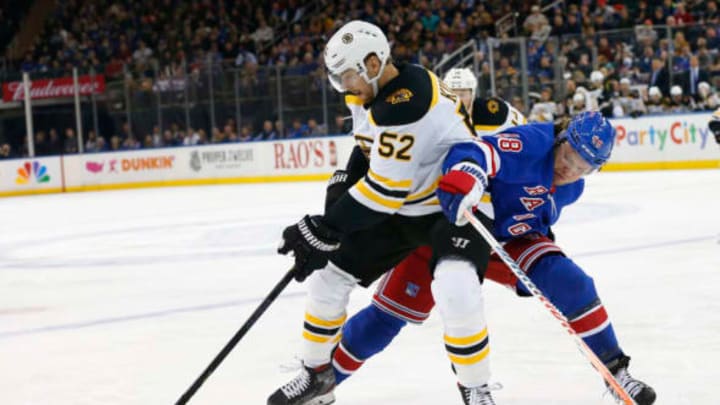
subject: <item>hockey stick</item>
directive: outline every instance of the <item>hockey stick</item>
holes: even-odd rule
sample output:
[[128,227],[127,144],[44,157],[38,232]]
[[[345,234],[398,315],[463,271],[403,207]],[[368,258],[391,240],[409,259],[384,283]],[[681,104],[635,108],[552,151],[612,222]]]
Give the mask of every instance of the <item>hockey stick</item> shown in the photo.
[[275,286],[272,290],[242,326],[216,356],[203,372],[183,394],[175,405],[185,405],[193,396],[206,380],[215,370],[236,345],[243,337],[291,281],[294,275],[294,267],[285,274],[285,275]]
[[605,365],[572,328],[568,320],[556,306],[545,297],[545,296],[513,259],[509,255],[495,238],[475,216],[466,209],[463,214],[509,268],[518,279],[531,294],[540,300],[540,301],[561,324],[572,337],[580,350],[590,362],[593,367],[598,371],[606,382],[618,395],[625,405],[636,405],[635,401],[628,394],[619,384],[615,378]]

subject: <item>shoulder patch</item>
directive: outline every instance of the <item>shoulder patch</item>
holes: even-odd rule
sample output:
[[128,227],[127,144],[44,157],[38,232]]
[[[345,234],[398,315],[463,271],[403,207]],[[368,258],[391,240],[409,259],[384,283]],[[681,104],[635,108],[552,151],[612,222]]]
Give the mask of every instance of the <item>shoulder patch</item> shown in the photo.
[[391,104],[398,104],[400,103],[409,102],[413,95],[412,91],[406,88],[402,88],[395,91],[389,96],[386,98],[385,102]]
[[408,124],[418,121],[428,112],[437,96],[437,79],[427,70],[419,66],[409,64],[399,67],[400,74],[381,89],[370,107],[370,117],[376,126],[395,126]]
[[473,104],[472,119],[474,125],[477,126],[488,127],[493,126],[497,127],[503,125],[507,120],[509,109],[505,101],[495,97],[488,98],[476,98]]

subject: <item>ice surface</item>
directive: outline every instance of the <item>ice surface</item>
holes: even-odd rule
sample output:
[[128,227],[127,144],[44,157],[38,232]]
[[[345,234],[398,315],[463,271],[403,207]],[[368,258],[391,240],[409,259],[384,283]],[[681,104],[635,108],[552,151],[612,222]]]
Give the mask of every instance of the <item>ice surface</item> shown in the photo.
[[[308,183],[172,188],[38,196],[0,199],[0,404],[171,404],[188,387],[290,266],[290,259],[273,253],[282,227],[322,207],[324,183]],[[567,210],[555,229],[559,244],[593,277],[625,351],[634,358],[630,372],[655,386],[661,404],[717,404],[717,383],[720,379],[720,244],[720,170],[617,173],[591,175],[582,201]],[[493,379],[505,386],[495,394],[498,404],[611,404],[603,384],[556,321],[534,299],[519,299],[505,289],[489,283],[485,289],[490,332]],[[408,326],[387,351],[376,357],[337,390],[338,404],[458,404],[460,400],[443,348],[440,318],[433,315],[423,327]],[[204,385],[191,404],[263,404],[267,395],[296,374],[279,371],[299,351],[305,288],[293,282]],[[351,298],[350,313],[368,304],[372,290],[357,289]]]

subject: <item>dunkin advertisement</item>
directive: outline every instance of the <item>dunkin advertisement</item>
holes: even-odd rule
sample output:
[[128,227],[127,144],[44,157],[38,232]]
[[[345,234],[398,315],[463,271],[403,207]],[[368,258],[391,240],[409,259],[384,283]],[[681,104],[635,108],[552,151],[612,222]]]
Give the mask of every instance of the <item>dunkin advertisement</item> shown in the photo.
[[113,188],[122,188],[152,186],[283,181],[324,179],[345,164],[354,144],[352,137],[328,137],[322,138],[244,143],[231,143],[169,148],[64,156],[64,171],[68,191],[74,191]]

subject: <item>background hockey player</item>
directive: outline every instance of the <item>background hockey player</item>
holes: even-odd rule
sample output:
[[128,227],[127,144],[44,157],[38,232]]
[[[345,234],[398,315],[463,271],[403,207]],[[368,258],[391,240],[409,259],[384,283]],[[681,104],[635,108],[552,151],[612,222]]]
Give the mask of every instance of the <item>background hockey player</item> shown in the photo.
[[[308,216],[284,230],[280,253],[294,252],[296,280],[301,281],[310,275],[304,327],[302,358],[304,366],[299,375],[270,396],[267,404],[323,404],[332,401],[332,390],[335,384],[330,358],[346,316],[346,307],[351,290],[358,284],[368,286],[419,246],[432,245],[434,255],[429,264],[434,273],[431,288],[444,323],[445,345],[456,371],[460,388],[465,404],[492,404],[487,385],[489,377],[487,331],[484,314],[481,282],[490,254],[488,246],[470,226],[457,226],[444,217],[435,192],[439,183],[444,187],[459,188],[454,176],[442,177],[442,162],[450,146],[474,140],[474,132],[456,96],[432,73],[416,65],[394,65],[390,59],[390,47],[382,31],[373,24],[353,20],[335,33],[326,46],[325,59],[329,79],[336,90],[356,96],[367,109],[362,131],[372,143],[368,171],[321,216]],[[479,197],[470,192],[466,199]]]
[[712,115],[709,124],[708,123],[709,128],[714,135],[715,139],[718,144],[720,144],[720,108],[718,108]]
[[[606,313],[597,296],[592,279],[563,254],[560,248],[548,237],[549,226],[558,219],[562,207],[575,201],[584,189],[583,176],[599,168],[608,159],[614,140],[614,132],[607,121],[596,113],[584,113],[571,122],[566,132],[548,125],[534,125],[507,130],[509,134],[487,137],[483,149],[484,156],[499,156],[494,175],[490,175],[489,188],[495,195],[514,192],[513,198],[502,198],[503,204],[490,204],[495,216],[495,235],[507,242],[505,247],[549,298],[569,317],[572,326],[607,365],[627,391],[641,404],[652,404],[655,398],[654,390],[627,374],[628,357],[621,351]],[[428,316],[433,304],[425,268],[431,253],[430,249],[420,249],[384,277],[371,304],[351,318],[344,327],[343,338],[332,359],[339,382],[358,369],[366,359],[385,348],[407,322],[420,323]],[[528,295],[512,274],[498,258],[493,255],[485,277],[517,290],[519,295]],[[460,209],[453,206],[451,197],[445,204],[453,214]],[[595,159],[578,151],[596,151]],[[522,202],[507,208],[507,200]],[[585,168],[573,172],[568,167]],[[494,161],[480,159],[486,165]]]

